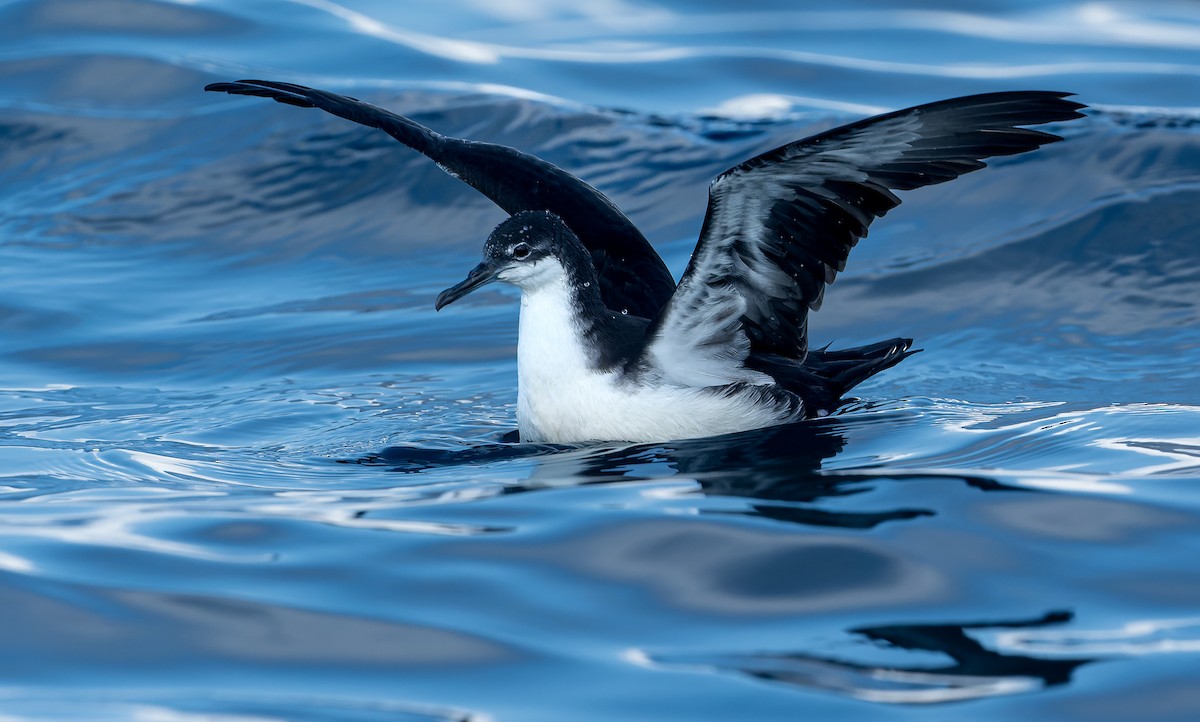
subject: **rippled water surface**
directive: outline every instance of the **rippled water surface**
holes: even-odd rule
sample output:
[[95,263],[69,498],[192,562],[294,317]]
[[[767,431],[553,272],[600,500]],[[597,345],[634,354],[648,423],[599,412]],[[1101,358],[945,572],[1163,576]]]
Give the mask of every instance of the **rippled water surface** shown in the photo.
[[[483,720],[1200,720],[1200,355],[1200,12],[1189,2],[979,2],[760,4],[460,0],[438,4],[316,0],[7,0],[0,7],[0,719],[23,720],[270,721]],[[433,298],[475,264],[482,240],[503,213],[388,137],[316,112],[201,92],[205,82],[262,76],[331,88],[388,106],[447,133],[515,145],[566,167],[611,195],[680,272],[700,228],[708,179],[751,154],[869,113],[963,93],[1028,88],[1077,91],[1090,117],[1053,128],[1067,140],[943,186],[913,192],[861,243],[813,323],[813,344],[853,345],[905,334],[925,351],[857,389],[859,399],[822,421],[730,437],[647,446],[533,447],[502,443],[515,422],[515,294],[494,286],[434,316]]]

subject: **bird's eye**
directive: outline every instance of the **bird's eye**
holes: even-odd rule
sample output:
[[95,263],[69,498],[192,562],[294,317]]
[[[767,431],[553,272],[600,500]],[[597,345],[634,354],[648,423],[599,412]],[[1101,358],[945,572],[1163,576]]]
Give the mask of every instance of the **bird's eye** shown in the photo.
[[531,252],[531,247],[526,243],[521,242],[513,246],[511,250],[511,254],[515,259],[522,260],[528,257]]

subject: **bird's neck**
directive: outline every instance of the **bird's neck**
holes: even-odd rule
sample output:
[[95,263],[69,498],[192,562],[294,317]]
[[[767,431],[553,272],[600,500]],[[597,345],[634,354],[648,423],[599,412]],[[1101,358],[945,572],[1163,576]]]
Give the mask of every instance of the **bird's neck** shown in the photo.
[[518,365],[521,384],[551,381],[548,377],[588,372],[595,369],[597,353],[594,342],[594,329],[603,319],[605,311],[596,291],[594,281],[582,280],[565,271],[535,288],[522,290],[518,350]]

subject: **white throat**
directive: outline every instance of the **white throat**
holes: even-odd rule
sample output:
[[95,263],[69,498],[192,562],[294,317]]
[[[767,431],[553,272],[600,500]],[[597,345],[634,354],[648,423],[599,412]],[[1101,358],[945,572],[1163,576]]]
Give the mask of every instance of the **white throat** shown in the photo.
[[517,416],[522,439],[526,441],[555,440],[562,437],[562,427],[595,409],[589,391],[602,381],[602,374],[591,368],[592,353],[587,348],[575,311],[575,301],[564,272],[532,288],[524,288],[522,292],[518,346],[518,393]]

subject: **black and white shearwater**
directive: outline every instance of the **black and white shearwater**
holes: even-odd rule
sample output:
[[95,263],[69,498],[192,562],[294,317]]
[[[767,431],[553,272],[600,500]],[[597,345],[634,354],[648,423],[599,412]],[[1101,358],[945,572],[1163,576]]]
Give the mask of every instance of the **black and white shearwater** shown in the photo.
[[642,442],[701,437],[766,427],[830,413],[850,388],[911,355],[912,339],[898,338],[844,350],[808,349],[807,321],[871,222],[901,202],[893,192],[941,183],[985,167],[984,158],[1027,152],[1062,138],[1027,126],[1080,118],[1084,105],[1067,99],[1068,93],[1041,91],[998,92],[944,100],[867,118],[767,151],[720,174],[710,184],[708,207],[696,249],[679,283],[634,224],[600,191],[550,163],[510,147],[443,136],[419,123],[350,97],[288,83],[244,80],[208,85],[206,90],[264,97],[300,107],[313,107],[384,131],[484,194],[511,215],[486,240],[481,261],[462,282],[437,297],[438,309],[495,279],[522,289],[518,349],[518,425],[521,441],[563,443],[612,440]]

